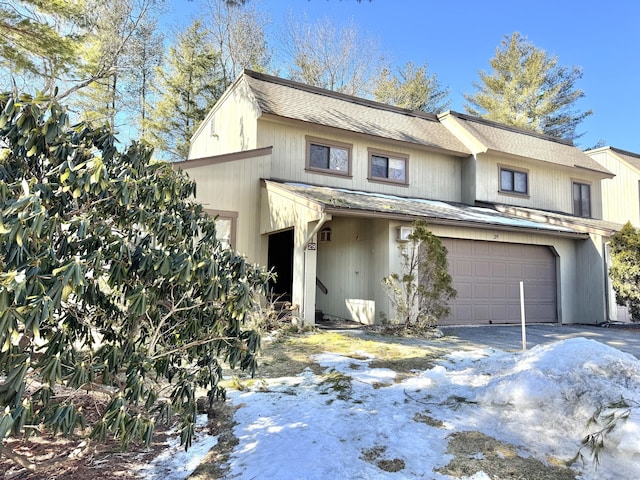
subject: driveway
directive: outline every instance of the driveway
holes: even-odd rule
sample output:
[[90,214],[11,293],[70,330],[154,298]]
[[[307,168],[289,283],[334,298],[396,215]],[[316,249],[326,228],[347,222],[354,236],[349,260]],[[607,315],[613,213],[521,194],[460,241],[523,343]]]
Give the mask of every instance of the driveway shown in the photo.
[[[570,338],[581,337],[592,339],[631,354],[640,359],[640,329],[605,327],[601,327],[590,325],[568,325],[535,324],[526,326],[527,349],[537,345]],[[491,347],[507,351],[522,350],[522,331],[519,325],[490,325],[469,327],[451,326],[441,327],[446,339],[457,340],[473,346],[486,347]]]

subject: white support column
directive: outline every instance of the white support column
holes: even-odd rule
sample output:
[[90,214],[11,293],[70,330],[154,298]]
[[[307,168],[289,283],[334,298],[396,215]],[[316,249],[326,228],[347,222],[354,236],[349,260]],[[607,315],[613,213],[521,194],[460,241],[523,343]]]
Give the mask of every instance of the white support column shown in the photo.
[[316,290],[317,262],[317,233],[310,238],[304,251],[304,258],[305,266],[303,304],[301,314],[306,324],[312,325],[315,324]]

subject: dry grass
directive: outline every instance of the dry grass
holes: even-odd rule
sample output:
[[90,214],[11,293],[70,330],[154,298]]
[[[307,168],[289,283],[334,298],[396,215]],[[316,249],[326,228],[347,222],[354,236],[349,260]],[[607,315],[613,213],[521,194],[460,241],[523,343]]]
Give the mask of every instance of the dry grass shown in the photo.
[[500,441],[476,431],[470,431],[451,434],[447,452],[455,456],[448,465],[438,471],[456,478],[464,476],[470,476],[483,470],[492,480],[575,480],[576,472],[566,467],[544,464],[538,460],[528,457],[521,457],[514,446]]

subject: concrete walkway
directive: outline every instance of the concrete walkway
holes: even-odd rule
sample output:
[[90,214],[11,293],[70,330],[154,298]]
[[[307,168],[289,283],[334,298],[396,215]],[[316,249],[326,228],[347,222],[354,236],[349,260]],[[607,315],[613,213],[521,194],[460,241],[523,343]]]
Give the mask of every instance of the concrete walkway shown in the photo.
[[[589,325],[569,325],[531,324],[526,328],[527,348],[531,348],[536,345],[569,338],[582,337],[592,339],[631,354],[640,359],[640,329],[601,327]],[[440,327],[445,336],[443,340],[452,340],[456,343],[460,342],[470,346],[491,347],[507,351],[515,351],[522,350],[522,332],[520,325],[492,325],[490,326],[458,327]]]

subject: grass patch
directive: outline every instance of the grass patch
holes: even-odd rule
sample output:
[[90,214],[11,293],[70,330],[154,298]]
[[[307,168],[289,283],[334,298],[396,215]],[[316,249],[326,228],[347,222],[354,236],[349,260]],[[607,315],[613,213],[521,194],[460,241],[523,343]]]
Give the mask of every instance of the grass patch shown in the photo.
[[375,465],[382,470],[388,472],[397,472],[402,470],[405,468],[405,464],[404,460],[398,458],[390,459],[380,458],[386,451],[387,447],[378,445],[363,451],[360,458]]
[[491,480],[575,480],[576,472],[566,467],[547,465],[536,459],[521,457],[514,446],[500,441],[476,431],[456,433],[450,436],[447,452],[454,457],[448,465],[436,471],[456,478],[471,476],[483,470]]
[[351,398],[352,388],[352,378],[338,371],[333,371],[329,373],[322,375],[323,380],[319,384],[322,388],[321,393],[326,394],[332,391],[337,392],[337,398],[341,400],[346,401]]
[[437,428],[444,428],[445,424],[441,421],[434,418],[425,413],[416,413],[413,418],[414,422],[423,423],[429,426]]

